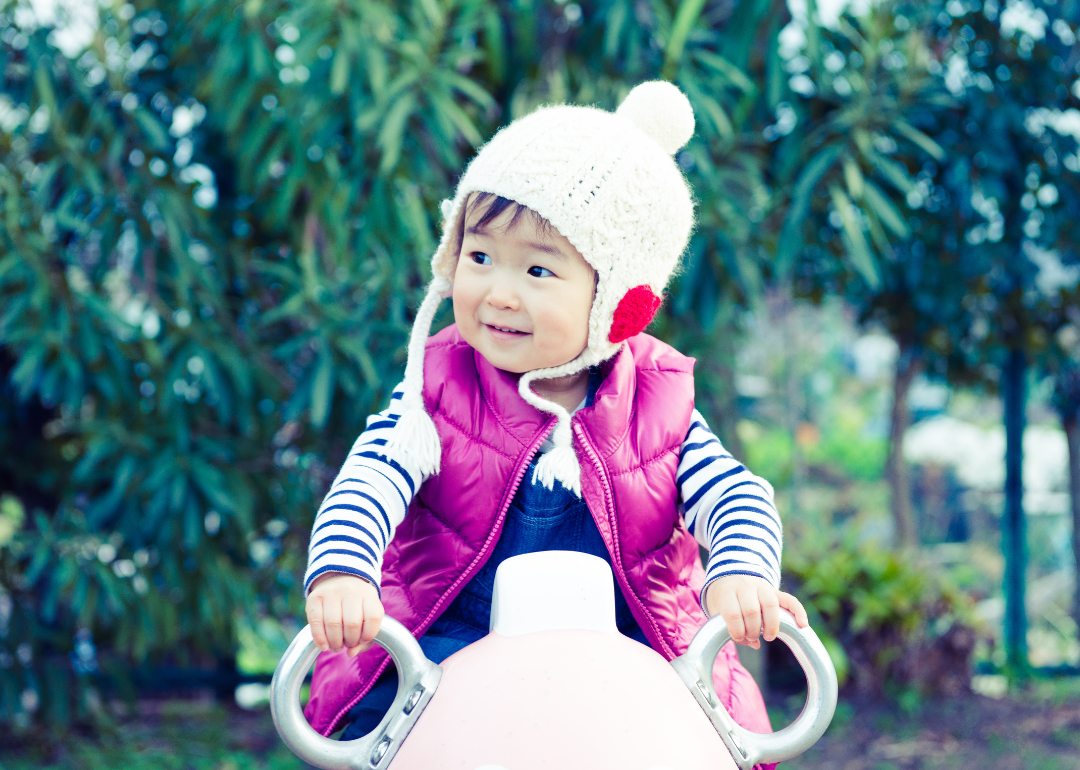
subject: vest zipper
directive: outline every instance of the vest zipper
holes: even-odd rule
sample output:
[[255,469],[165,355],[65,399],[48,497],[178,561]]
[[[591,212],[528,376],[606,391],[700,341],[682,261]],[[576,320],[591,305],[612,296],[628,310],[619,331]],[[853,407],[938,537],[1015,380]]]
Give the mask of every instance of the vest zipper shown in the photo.
[[660,630],[652,613],[645,607],[644,603],[630,587],[622,562],[621,553],[618,547],[618,529],[613,500],[613,495],[603,466],[596,452],[588,440],[586,432],[579,423],[572,423],[572,427],[592,463],[596,469],[603,488],[605,509],[611,531],[612,545],[609,549],[616,577],[624,596],[632,597],[643,615],[649,622],[656,637],[664,649],[666,657],[670,660],[676,657]]
[[[509,507],[528,467],[529,461],[549,434],[557,418],[551,418],[532,443],[515,473],[506,497],[496,518],[495,526],[482,546],[478,555],[461,576],[447,590],[416,628],[409,630],[415,638],[419,638],[438,614],[444,604],[456,596],[456,589],[474,575],[483,563],[483,558],[497,539]],[[392,660],[388,653],[386,659],[369,676],[366,686],[362,686],[359,692],[348,701],[346,706],[339,711],[330,724],[330,729],[323,735],[329,735],[354,706],[367,694]]]
[[550,432],[556,418],[552,418],[545,425],[525,454],[524,459],[516,470],[504,501],[501,505],[495,521],[495,525],[476,557],[466,570],[439,599],[428,614],[412,632],[417,638],[424,632],[438,615],[443,605],[457,596],[456,589],[475,575],[485,561],[485,557],[498,538],[509,507],[529,465],[529,461]]

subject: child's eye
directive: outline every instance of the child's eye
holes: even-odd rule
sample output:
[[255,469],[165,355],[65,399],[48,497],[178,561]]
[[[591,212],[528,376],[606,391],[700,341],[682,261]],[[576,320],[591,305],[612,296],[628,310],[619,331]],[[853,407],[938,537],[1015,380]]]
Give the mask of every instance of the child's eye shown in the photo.
[[538,266],[532,266],[527,271],[530,276],[537,277],[543,277],[554,276],[554,273],[546,268]]
[[474,252],[470,255],[475,263],[481,265],[491,265],[492,261],[489,255],[481,252]]

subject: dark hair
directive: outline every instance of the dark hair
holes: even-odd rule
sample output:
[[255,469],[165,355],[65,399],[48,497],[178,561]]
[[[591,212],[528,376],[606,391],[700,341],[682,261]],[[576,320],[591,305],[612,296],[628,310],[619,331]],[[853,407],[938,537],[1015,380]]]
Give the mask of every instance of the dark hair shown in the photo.
[[457,225],[455,254],[459,256],[464,237],[466,220],[469,213],[477,207],[488,204],[480,218],[474,225],[479,228],[483,228],[499,217],[508,209],[513,208],[513,214],[511,219],[507,224],[504,230],[510,230],[515,226],[523,214],[527,213],[532,216],[537,228],[544,237],[550,237],[552,230],[550,222],[531,209],[513,200],[487,192],[481,192],[469,195],[466,200],[466,204],[459,218]]

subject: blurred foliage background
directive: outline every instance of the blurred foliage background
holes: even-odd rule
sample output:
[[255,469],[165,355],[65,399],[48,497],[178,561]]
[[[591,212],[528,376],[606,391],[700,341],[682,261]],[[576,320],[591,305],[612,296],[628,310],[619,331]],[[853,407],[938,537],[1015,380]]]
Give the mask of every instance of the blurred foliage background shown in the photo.
[[[93,1],[43,10],[20,0],[0,0],[0,729],[30,730],[103,720],[103,702],[171,670],[218,672],[265,672],[298,626],[308,531],[316,506],[369,412],[380,409],[403,371],[405,343],[440,227],[437,211],[469,158],[500,126],[544,102],[569,101],[613,108],[638,81],[667,77],[688,93],[698,121],[695,137],[677,157],[697,195],[699,225],[653,332],[698,359],[698,403],[729,448],[777,486],[789,524],[788,577],[811,605],[839,664],[864,691],[953,687],[912,663],[931,654],[964,682],[982,628],[972,604],[1000,589],[964,591],[964,574],[943,576],[921,547],[929,537],[917,515],[919,489],[902,452],[913,384],[942,383],[993,398],[1009,370],[1049,387],[1045,399],[1070,446],[1072,520],[1080,520],[1080,260],[1075,229],[1080,225],[1080,6],[1075,2],[873,2],[823,20],[814,0],[517,0]],[[810,305],[894,345],[884,394],[864,390],[825,403],[816,373],[836,352],[807,345],[800,309]],[[877,433],[866,428],[871,412],[888,421]]]

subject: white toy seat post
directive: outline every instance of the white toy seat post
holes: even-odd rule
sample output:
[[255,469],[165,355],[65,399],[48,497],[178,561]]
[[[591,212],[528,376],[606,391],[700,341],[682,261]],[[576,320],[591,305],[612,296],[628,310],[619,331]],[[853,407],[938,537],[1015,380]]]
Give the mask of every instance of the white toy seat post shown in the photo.
[[573,629],[602,631],[616,633],[614,583],[610,566],[601,557],[573,551],[543,551],[511,557],[500,564],[496,572],[490,619],[490,632],[505,636],[517,636],[538,631]]

